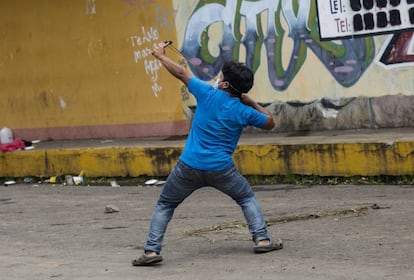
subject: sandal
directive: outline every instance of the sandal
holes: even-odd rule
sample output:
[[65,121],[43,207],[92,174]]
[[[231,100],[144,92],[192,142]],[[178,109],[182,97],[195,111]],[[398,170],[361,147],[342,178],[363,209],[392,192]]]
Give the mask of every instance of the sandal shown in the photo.
[[153,265],[162,261],[163,259],[161,255],[149,256],[144,253],[142,256],[137,259],[135,259],[132,261],[132,265],[135,266],[149,266]]
[[257,243],[254,247],[254,253],[258,254],[261,253],[265,253],[270,252],[275,250],[279,250],[283,248],[283,244],[282,240],[279,239],[275,241],[277,242],[273,242],[271,239],[270,242],[268,245],[257,245]]

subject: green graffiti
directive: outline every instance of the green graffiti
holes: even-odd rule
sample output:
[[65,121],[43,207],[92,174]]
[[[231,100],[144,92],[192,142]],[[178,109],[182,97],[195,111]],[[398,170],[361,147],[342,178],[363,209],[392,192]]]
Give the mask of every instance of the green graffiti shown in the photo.
[[[262,63],[261,58],[262,49],[264,45],[267,56],[268,78],[273,88],[280,91],[287,89],[306,61],[307,53],[309,49],[318,57],[320,61],[328,70],[338,83],[345,87],[351,86],[357,82],[373,60],[375,53],[375,44],[371,37],[333,41],[320,41],[315,0],[264,0],[258,1],[236,0],[218,1],[208,0],[199,2],[188,21],[181,51],[188,59],[191,70],[199,77],[205,80],[209,80],[219,72],[224,62],[230,60],[241,60],[241,50],[243,46],[246,52],[245,62],[255,73]],[[221,23],[222,31],[221,40],[216,47],[221,51],[218,56],[212,55],[209,49],[210,40],[208,32],[212,25]],[[287,50],[285,41],[289,37],[293,43],[293,50]],[[284,21],[289,26],[287,31],[284,27]],[[263,29],[262,22],[266,21],[267,25]],[[289,57],[288,61],[284,64],[285,57]]]

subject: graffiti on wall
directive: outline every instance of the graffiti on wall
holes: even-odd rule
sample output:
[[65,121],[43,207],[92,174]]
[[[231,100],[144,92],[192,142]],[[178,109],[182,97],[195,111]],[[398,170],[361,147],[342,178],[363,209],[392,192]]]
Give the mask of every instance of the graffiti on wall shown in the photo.
[[[194,74],[204,80],[208,80],[217,75],[225,61],[232,60],[242,61],[255,72],[262,64],[268,67],[267,71],[268,79],[272,87],[279,92],[287,89],[306,61],[307,51],[312,51],[334,79],[343,87],[351,87],[359,80],[375,58],[375,43],[373,37],[353,38],[331,41],[320,41],[315,0],[265,0],[257,1],[239,0],[215,1],[211,0],[198,2],[186,25],[181,52],[188,58],[189,65]],[[407,48],[412,41],[412,32],[402,32],[394,35],[394,40],[389,41],[389,47],[385,49],[380,62],[384,64],[396,63],[401,64],[414,61],[413,55],[407,52]],[[211,53],[211,36],[218,36],[209,33],[209,29],[218,23],[222,26],[220,37],[214,48],[219,50],[218,56]],[[287,36],[291,39],[293,47],[288,52],[284,46]],[[261,61],[261,55],[263,47],[266,54],[266,64]],[[288,63],[283,62],[282,57],[289,57]],[[283,27],[283,23],[288,26],[288,31]]]
[[139,34],[135,34],[130,36],[130,40],[131,44],[134,49],[134,59],[135,63],[140,63],[142,60],[144,66],[146,75],[149,76],[152,83],[152,91],[155,96],[158,96],[158,93],[162,90],[162,86],[158,85],[158,73],[161,67],[161,63],[151,55],[154,44],[159,40],[159,36],[158,29],[153,26],[146,28],[142,26]]
[[393,67],[414,66],[414,31],[408,31],[406,32],[402,32],[389,36],[389,40],[384,44],[384,48],[379,57],[379,62],[385,66],[390,68]]
[[[161,67],[161,63],[151,55],[153,49],[155,44],[159,43],[160,38],[159,29],[174,30],[174,26],[170,24],[173,20],[174,12],[170,9],[166,9],[161,5],[155,5],[154,10],[154,20],[146,25],[142,25],[135,34],[130,35],[129,40],[133,49],[133,56],[135,64],[142,64],[145,70],[146,75],[151,79],[151,89],[154,96],[158,97],[160,92],[162,91],[162,87],[159,82],[158,74]],[[125,15],[126,17],[130,15],[134,12],[140,12],[149,8],[148,4],[156,4],[156,0],[120,0],[130,7]]]
[[85,8],[85,12],[87,15],[91,15],[96,14],[96,0],[86,0]]

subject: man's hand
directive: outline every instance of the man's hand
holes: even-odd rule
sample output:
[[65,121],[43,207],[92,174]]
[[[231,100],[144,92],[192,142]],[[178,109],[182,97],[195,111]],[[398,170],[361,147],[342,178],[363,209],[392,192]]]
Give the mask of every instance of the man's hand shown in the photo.
[[172,75],[180,80],[187,86],[190,78],[191,78],[192,74],[183,66],[174,61],[166,55],[165,47],[166,48],[172,42],[168,41],[167,41],[156,45],[155,44],[152,54],[155,58],[159,60],[162,64]]
[[156,45],[153,50],[152,53],[153,56],[159,59],[162,55],[165,55],[165,44],[163,43],[159,43],[161,44]]

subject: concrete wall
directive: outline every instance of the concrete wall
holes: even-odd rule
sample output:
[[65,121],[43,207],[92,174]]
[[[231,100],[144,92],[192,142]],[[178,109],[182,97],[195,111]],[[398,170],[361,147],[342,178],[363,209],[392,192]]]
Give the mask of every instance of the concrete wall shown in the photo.
[[[209,80],[219,72],[223,60],[234,59],[244,62],[255,71],[255,85],[250,94],[257,100],[268,105],[268,109],[273,112],[277,125],[273,132],[287,131],[395,127],[412,127],[414,122],[413,110],[414,100],[414,31],[408,31],[387,35],[371,36],[331,41],[320,41],[315,0],[291,1],[268,0],[256,1],[200,1],[194,0],[180,1],[174,1],[178,12],[176,18],[177,33],[182,47],[182,52],[188,57],[190,67],[199,77]],[[194,100],[189,99],[187,104],[195,106]],[[320,1],[328,6],[330,1]],[[199,64],[191,63],[192,59]],[[209,70],[207,75],[205,69]]]
[[181,84],[170,76],[149,54],[153,44],[166,40],[174,40],[174,46],[183,53],[186,59],[169,49],[174,59],[187,64],[195,75],[212,83],[224,60],[234,59],[244,62],[255,71],[255,85],[250,94],[273,112],[277,125],[273,132],[286,131],[391,127],[413,127],[414,77],[414,32],[408,31],[395,34],[321,42],[319,38],[315,0],[290,1],[268,0],[257,1],[213,0],[202,1],[196,0],[2,0],[0,4],[0,124],[12,128],[15,136],[28,140],[45,139],[109,138],[172,135],[187,134],[191,115],[187,107],[194,108],[195,102]]

